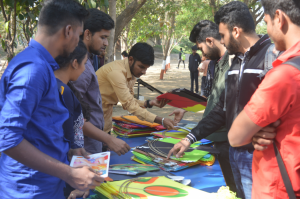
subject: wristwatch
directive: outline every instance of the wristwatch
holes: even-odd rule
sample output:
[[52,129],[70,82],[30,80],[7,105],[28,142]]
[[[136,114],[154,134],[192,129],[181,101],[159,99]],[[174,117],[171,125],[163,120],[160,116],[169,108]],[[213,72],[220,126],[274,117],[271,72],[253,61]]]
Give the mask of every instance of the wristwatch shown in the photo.
[[150,105],[150,100],[148,100],[146,101],[147,107],[147,108],[151,108],[154,107]]

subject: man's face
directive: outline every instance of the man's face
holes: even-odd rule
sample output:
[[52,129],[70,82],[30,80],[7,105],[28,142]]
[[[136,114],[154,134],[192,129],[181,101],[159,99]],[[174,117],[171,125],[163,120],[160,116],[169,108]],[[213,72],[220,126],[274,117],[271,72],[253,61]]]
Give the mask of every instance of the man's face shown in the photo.
[[79,38],[82,33],[83,33],[83,23],[80,25],[75,25],[71,26],[71,28],[69,32],[69,39],[67,39],[66,43],[63,48],[63,54],[61,56],[67,57],[74,51],[78,44],[80,38]]
[[96,55],[101,55],[105,50],[108,45],[108,38],[110,34],[111,31],[109,30],[102,29],[101,31],[93,33],[95,34],[91,36],[91,41],[90,39],[88,48],[90,52]]
[[278,34],[282,31],[276,27],[275,23],[275,19],[273,20],[272,20],[270,15],[266,14],[265,13],[264,21],[266,22],[267,26],[267,32],[272,41],[274,42],[276,50],[283,51],[287,50],[285,48],[284,41],[280,38],[282,38],[280,34]]
[[142,76],[143,75],[145,75],[147,70],[150,66],[150,65],[143,64],[143,63],[139,61],[136,61],[132,58],[134,57],[129,57],[128,60],[130,68],[130,70],[133,76],[138,78]]
[[221,44],[223,44],[226,48],[228,52],[230,55],[238,53],[240,48],[240,42],[236,40],[233,36],[231,31],[228,28],[226,24],[222,23],[220,23],[219,26],[219,32],[221,36]]
[[192,50],[193,54],[196,54],[196,50]]
[[202,55],[206,57],[208,59],[212,60],[216,60],[220,59],[220,52],[219,48],[218,48],[214,45],[210,47],[210,46],[205,43],[207,42],[200,42],[202,43],[196,42],[196,44],[198,48],[198,49],[202,51]]

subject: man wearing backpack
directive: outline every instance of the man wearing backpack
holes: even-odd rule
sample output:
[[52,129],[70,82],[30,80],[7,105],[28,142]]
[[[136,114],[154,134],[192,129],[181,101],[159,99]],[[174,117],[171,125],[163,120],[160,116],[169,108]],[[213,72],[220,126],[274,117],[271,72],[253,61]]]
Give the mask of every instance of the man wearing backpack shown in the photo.
[[265,10],[265,18],[268,33],[274,42],[277,50],[286,51],[273,62],[273,69],[268,72],[261,84],[243,110],[238,116],[231,127],[229,134],[229,141],[232,146],[239,146],[247,144],[251,142],[254,135],[263,127],[280,119],[281,125],[276,129],[277,134],[273,142],[274,146],[269,146],[266,150],[262,151],[256,150],[253,155],[253,183],[252,198],[257,199],[277,199],[288,198],[293,199],[300,198],[300,155],[298,150],[300,142],[300,118],[299,114],[300,108],[300,37],[299,33],[300,29],[300,2],[293,0],[260,0]]
[[[172,153],[178,157],[182,156],[183,152],[188,149],[191,143],[206,137],[211,134],[224,125],[229,129],[237,115],[240,113],[262,81],[258,76],[264,72],[264,63],[265,55],[271,43],[267,34],[260,38],[255,32],[255,25],[247,5],[238,1],[233,1],[221,7],[217,12],[215,16],[215,21],[219,26],[219,31],[222,38],[221,41],[227,49],[229,54],[236,54],[231,66],[227,73],[225,89],[221,95],[219,101],[210,113],[203,119],[197,125],[186,138],[174,146],[169,155]],[[232,169],[237,190],[238,197],[242,198],[251,199],[252,181],[252,155],[254,150],[253,145],[249,144],[238,148],[230,147],[229,152],[230,162]]]

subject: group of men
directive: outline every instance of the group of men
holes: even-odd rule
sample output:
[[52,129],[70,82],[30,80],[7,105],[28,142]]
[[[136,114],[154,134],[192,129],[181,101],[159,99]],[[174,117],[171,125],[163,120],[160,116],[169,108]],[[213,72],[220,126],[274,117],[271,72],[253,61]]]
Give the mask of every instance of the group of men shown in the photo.
[[[215,22],[204,20],[196,24],[190,35],[190,41],[194,42],[208,59],[216,61],[213,80],[207,105],[202,119],[190,133],[170,150],[169,156],[181,157],[191,144],[204,138],[214,141],[214,147],[220,150],[218,158],[226,183],[232,191],[237,192],[237,196],[244,199],[300,198],[300,157],[296,148],[300,143],[300,117],[299,113],[300,105],[300,38],[299,34],[300,28],[300,2],[293,0],[261,0],[265,13],[268,35],[258,35],[255,31],[255,24],[247,5],[238,1],[231,2],[221,7],[216,13],[214,17]],[[180,121],[184,114],[185,110],[176,110],[176,120]],[[233,60],[229,55],[234,55]],[[275,43],[272,46],[271,39]]]
[[[167,128],[172,129],[176,123],[182,119],[185,111],[180,109],[176,110],[174,120],[157,116],[143,108],[162,107],[169,101],[155,99],[143,101],[135,99],[133,95],[134,82],[154,63],[154,52],[152,47],[145,43],[138,43],[132,47],[126,59],[109,63],[97,69],[94,64],[94,56],[102,54],[108,44],[108,38],[115,25],[113,20],[106,14],[96,9],[87,10],[78,3],[71,0],[47,0],[44,4],[39,16],[38,31],[35,38],[24,51],[20,53],[11,61],[2,77],[0,87],[0,150],[3,154],[0,160],[0,188],[3,198],[64,198],[63,190],[64,181],[76,189],[83,191],[99,186],[104,179],[87,167],[75,168],[68,166],[68,155],[82,155],[83,150],[71,150],[69,143],[64,137],[63,124],[70,115],[57,88],[56,80],[53,72],[59,68],[54,59],[58,56],[67,56],[75,50],[80,38],[87,47],[88,57],[84,72],[72,83],[79,92],[83,101],[90,105],[91,111],[90,122],[100,130],[98,135],[85,134],[84,147],[87,152],[96,153],[109,149],[121,155],[127,153],[130,148],[124,141],[109,135],[112,125],[112,117],[113,105],[120,102],[124,109],[144,120],[161,124]],[[272,70],[264,59],[271,49],[271,41],[268,35],[260,36],[255,33],[255,24],[247,6],[237,0],[223,6],[215,13],[215,23],[205,20],[198,22],[191,32],[190,39],[214,65],[213,78],[207,106],[203,118],[187,137],[174,146],[169,155],[173,154],[178,157],[195,141],[205,138],[214,141],[214,147],[220,151],[218,158],[227,185],[242,198],[289,198],[277,164],[274,148],[268,145],[274,142],[278,148],[284,162],[296,196],[300,198],[300,181],[299,170],[300,158],[295,148],[299,145],[300,117],[298,116],[300,91],[300,71],[290,63],[281,64],[300,55],[300,2],[293,0],[260,0],[264,8],[268,32],[275,44],[277,50],[285,51],[273,64]],[[235,55],[232,61],[229,55]],[[197,67],[201,61],[197,59]],[[254,143],[255,150],[250,142]]]

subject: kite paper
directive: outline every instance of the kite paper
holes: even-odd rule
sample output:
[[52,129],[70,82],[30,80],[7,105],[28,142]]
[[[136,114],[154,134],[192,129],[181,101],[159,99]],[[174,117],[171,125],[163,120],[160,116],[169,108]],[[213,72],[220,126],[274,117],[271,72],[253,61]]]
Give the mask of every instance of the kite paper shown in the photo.
[[157,97],[157,99],[161,100],[164,99],[170,100],[172,101],[168,103],[169,105],[174,107],[181,108],[188,111],[195,112],[201,111],[205,109],[207,104],[207,99],[196,94],[186,89],[175,89],[170,92],[163,94]]
[[117,198],[121,199],[125,198],[144,199],[152,199],[169,198],[178,199],[176,198],[185,199],[197,198],[206,199],[211,199],[211,194],[182,184],[174,181],[168,178],[163,176],[157,177],[145,177],[119,181],[103,183],[95,189],[99,194],[100,197],[103,198],[113,199]]
[[92,168],[95,172],[100,173],[101,171],[101,177],[108,177],[108,172],[110,157],[110,152],[102,152],[104,153],[100,153],[89,155],[89,157],[91,158],[87,159],[82,156],[73,156],[70,165],[72,167],[77,167],[88,166]]

